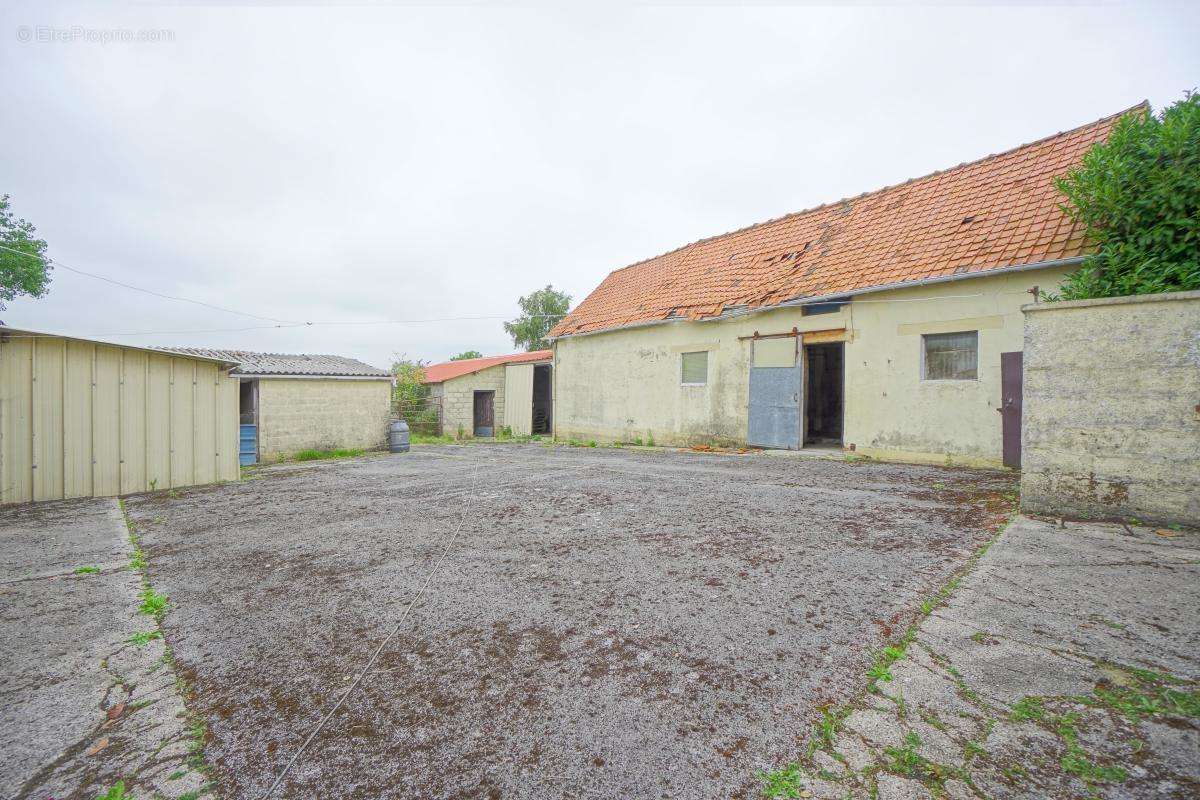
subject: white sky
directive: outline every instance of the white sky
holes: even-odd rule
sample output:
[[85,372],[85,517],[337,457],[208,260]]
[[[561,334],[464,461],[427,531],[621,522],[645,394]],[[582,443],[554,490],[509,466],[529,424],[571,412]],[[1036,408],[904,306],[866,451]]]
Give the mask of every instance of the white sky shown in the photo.
[[[516,314],[516,297],[551,282],[580,301],[611,270],[701,238],[920,175],[1082,124],[1147,99],[1160,108],[1200,83],[1200,4],[1113,6],[639,8],[610,4],[595,9],[278,6],[129,6],[106,9],[7,1],[0,13],[0,188],[64,263],[140,286],[285,320],[338,322]],[[45,299],[13,301],[0,317],[12,325],[147,344],[203,345],[268,351],[337,353],[386,367],[395,352],[437,361],[469,347],[492,355],[513,350],[499,320],[110,336],[117,331],[208,331],[270,324],[144,295],[59,270]],[[38,26],[171,30],[174,41],[152,43],[38,42]]]

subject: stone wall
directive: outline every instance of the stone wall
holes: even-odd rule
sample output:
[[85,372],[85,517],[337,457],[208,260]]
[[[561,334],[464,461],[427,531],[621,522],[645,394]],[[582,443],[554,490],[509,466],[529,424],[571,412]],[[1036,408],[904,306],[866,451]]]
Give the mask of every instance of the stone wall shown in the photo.
[[259,378],[259,453],[263,460],[277,459],[305,449],[378,449],[386,446],[388,424],[390,417],[391,382],[387,380],[360,380]]
[[1162,523],[1200,524],[1200,291],[1025,306],[1022,508],[1027,512],[1095,518],[1132,517]]
[[473,437],[474,407],[474,392],[478,390],[487,390],[494,391],[494,412],[495,426],[494,430],[498,432],[503,423],[504,415],[505,365],[499,365],[442,382],[443,434],[458,437],[460,426],[462,438]]

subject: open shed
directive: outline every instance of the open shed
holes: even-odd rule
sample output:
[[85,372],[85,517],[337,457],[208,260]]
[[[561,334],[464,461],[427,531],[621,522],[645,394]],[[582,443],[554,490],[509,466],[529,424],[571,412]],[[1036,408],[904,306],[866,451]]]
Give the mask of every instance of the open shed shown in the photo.
[[222,359],[236,363],[230,374],[239,384],[242,464],[282,459],[304,450],[379,449],[385,446],[391,410],[392,374],[350,357],[322,354],[288,354],[201,348],[171,348],[172,352]]
[[425,382],[430,386],[431,400],[441,406],[442,429],[445,433],[462,437],[492,437],[504,428],[514,435],[549,434],[552,430],[553,390],[552,353],[548,350],[445,362],[425,367]]

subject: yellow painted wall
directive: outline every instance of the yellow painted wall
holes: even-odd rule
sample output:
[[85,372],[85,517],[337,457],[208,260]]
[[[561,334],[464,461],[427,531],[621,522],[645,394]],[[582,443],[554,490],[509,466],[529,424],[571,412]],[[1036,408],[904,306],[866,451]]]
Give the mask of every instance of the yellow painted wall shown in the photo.
[[380,449],[386,445],[388,423],[391,416],[391,380],[374,380],[301,379],[300,378],[259,378],[259,454],[265,460],[278,459],[306,449]]
[[48,336],[0,336],[0,504],[131,493],[225,480],[239,478],[237,455],[238,384],[213,362],[158,354],[136,349]]
[[[1001,464],[1000,397],[1000,353],[1023,349],[1022,305],[1032,299],[1027,292],[1034,284],[1052,290],[1066,270],[1057,269],[1009,273],[864,295],[835,313],[803,316],[798,308],[774,310],[718,322],[679,322],[558,340],[555,344],[556,437],[609,441],[653,438],[656,444],[742,443],[746,440],[749,373],[752,343],[740,336],[846,327],[844,443],[869,456],[903,459],[990,465]],[[979,329],[978,381],[922,381],[921,376],[921,334]],[[708,383],[704,386],[680,386],[680,353],[709,350]]]

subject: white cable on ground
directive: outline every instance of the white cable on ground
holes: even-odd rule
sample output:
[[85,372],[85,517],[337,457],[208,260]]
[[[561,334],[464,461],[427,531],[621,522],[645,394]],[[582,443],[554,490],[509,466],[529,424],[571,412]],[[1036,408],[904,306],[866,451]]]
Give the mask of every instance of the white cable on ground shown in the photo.
[[461,533],[474,496],[479,467],[478,461],[472,472],[471,486],[457,527],[437,560],[396,624],[379,645],[355,680],[320,721],[286,765],[267,791],[262,796],[262,800],[267,800],[286,777],[298,759],[305,751],[335,713],[362,682],[386,646],[400,630],[416,602],[421,596],[439,570],[446,557],[454,546]]

